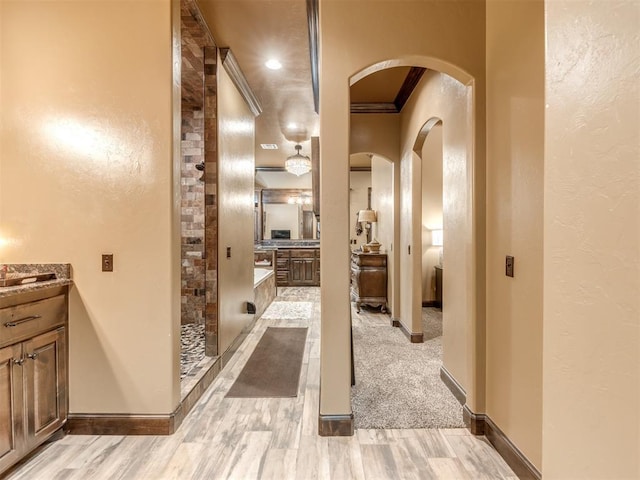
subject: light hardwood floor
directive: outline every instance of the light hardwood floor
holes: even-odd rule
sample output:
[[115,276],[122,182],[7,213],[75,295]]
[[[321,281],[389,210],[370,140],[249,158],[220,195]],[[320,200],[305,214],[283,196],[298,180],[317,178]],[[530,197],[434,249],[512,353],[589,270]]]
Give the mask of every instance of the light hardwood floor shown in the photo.
[[[7,477],[12,480],[57,479],[253,479],[463,479],[513,479],[517,478],[486,440],[470,435],[466,429],[416,430],[357,430],[353,437],[321,437],[317,436],[319,380],[319,288],[303,288],[280,289],[278,301],[311,302],[311,318],[260,319],[237,353],[206,392],[173,436],[68,436],[43,448],[26,463]],[[267,326],[309,326],[298,394],[297,398],[256,399],[224,398]]]

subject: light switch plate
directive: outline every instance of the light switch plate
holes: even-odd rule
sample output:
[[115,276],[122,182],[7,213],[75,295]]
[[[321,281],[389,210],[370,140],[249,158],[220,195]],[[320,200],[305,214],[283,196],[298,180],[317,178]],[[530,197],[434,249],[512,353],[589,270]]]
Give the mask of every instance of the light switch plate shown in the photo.
[[102,271],[105,272],[113,272],[113,254],[102,254]]
[[505,268],[505,272],[506,276],[510,277],[514,277],[514,257],[512,256],[506,256]]

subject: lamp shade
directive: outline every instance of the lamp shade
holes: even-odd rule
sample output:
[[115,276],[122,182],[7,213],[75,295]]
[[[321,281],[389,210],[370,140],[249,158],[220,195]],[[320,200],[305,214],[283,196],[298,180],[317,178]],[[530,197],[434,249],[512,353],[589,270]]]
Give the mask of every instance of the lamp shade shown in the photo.
[[435,229],[431,231],[431,242],[432,246],[443,246],[443,230],[441,229]]
[[362,223],[367,222],[376,222],[377,220],[376,212],[373,210],[367,209],[365,210],[361,210],[358,212],[358,216],[357,221]]

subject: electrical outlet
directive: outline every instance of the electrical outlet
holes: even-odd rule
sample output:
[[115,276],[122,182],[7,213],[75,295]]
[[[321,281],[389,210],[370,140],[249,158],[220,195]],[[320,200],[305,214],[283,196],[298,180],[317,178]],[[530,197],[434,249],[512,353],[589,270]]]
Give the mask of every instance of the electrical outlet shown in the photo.
[[512,256],[506,256],[505,268],[505,272],[506,276],[513,277],[514,277],[514,257]]
[[102,254],[102,271],[105,272],[112,272],[113,270],[113,254]]

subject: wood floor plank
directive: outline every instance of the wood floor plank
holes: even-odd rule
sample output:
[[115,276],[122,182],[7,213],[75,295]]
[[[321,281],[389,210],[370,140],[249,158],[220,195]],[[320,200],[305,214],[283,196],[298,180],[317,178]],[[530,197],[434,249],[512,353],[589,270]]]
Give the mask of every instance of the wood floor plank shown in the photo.
[[202,458],[205,453],[205,446],[197,443],[182,443],[177,449],[166,466],[159,474],[156,478],[164,480],[182,480],[192,478],[198,463],[198,459]]
[[472,480],[473,478],[465,468],[462,462],[457,458],[428,458],[427,462],[434,474],[434,478],[438,480]]
[[328,437],[319,437],[315,436],[301,436],[300,443],[296,460],[296,480],[311,480],[326,479],[330,478],[330,469],[328,447]]
[[260,476],[261,479],[268,480],[295,480],[296,476],[296,463],[297,449],[282,449],[272,448],[267,451]]
[[243,434],[239,444],[221,470],[220,478],[245,480],[246,479],[259,478],[259,472],[261,471],[265,456],[271,440],[272,433],[264,431],[250,431]]
[[393,453],[389,445],[362,445],[361,447],[365,478],[369,480],[392,479],[400,478],[400,472],[393,456]]
[[404,479],[426,479],[434,477],[434,473],[430,468],[428,463],[424,461],[425,455],[424,449],[420,439],[416,436],[413,437],[399,438],[390,446],[391,451],[399,473],[399,478]]
[[349,437],[333,437],[328,439],[329,468],[330,472],[330,478],[335,479],[343,479],[364,480],[365,476],[362,455],[360,447],[356,440]]
[[468,436],[461,436],[453,435],[446,438],[456,454],[472,477],[479,480],[501,478],[508,475],[513,475],[513,473],[498,454],[488,442]]

